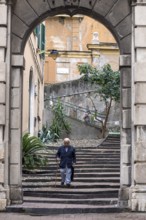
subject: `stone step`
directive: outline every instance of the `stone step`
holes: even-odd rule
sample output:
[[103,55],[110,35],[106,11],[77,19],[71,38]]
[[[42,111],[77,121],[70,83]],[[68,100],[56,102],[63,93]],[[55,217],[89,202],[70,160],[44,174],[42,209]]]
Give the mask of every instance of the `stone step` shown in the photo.
[[[102,149],[97,149],[91,152],[92,151],[84,151],[86,150],[78,151],[76,149],[76,155],[79,156],[95,156],[95,152],[98,156],[98,154],[101,155],[118,155],[119,156],[120,155],[120,151],[114,151],[110,150],[112,151],[107,150],[103,151]],[[53,154],[45,153],[41,153],[41,155],[51,157],[55,156],[57,151],[56,150]]]
[[[100,172],[104,170],[107,171],[111,172],[114,171],[120,171],[120,166],[115,164],[109,165],[110,166],[106,165],[103,166],[102,164],[90,166],[82,164],[81,165],[77,165],[75,166],[75,170],[83,170],[90,171],[95,170]],[[51,164],[47,167],[49,167],[49,171],[48,172],[48,168],[44,167],[43,167],[39,169],[35,169],[30,171],[31,170],[23,170],[23,176],[26,176],[30,174],[34,175],[38,174],[38,172],[43,175],[45,173],[47,174],[49,172],[53,172],[54,171],[55,173],[56,169],[59,169],[58,165],[54,164]]]
[[[49,194],[57,194],[57,193],[69,195],[67,194],[80,194],[93,195],[101,193],[106,193],[117,192],[119,188],[114,187],[116,188],[114,189],[110,188],[110,187],[105,189],[101,188],[95,188],[97,189],[92,188],[88,189],[80,189],[69,187],[65,187],[59,188],[61,187],[57,188],[59,187],[53,188],[49,187],[46,187],[42,188],[38,188],[38,193],[39,191],[41,192],[45,192]],[[35,189],[32,188],[31,190],[35,192]],[[26,191],[25,188],[24,191]],[[36,188],[37,190],[37,187]]]
[[[94,151],[91,153],[84,151],[80,152],[82,151],[78,152],[80,153],[76,152],[76,156],[80,158],[85,157],[83,156],[87,157],[90,157],[95,156],[93,157],[100,155],[104,157],[105,155],[105,157],[108,156],[118,156],[119,158],[120,154],[120,151],[117,151],[103,152],[101,149],[99,150]],[[58,151],[54,152],[54,154],[52,154],[38,153],[45,157],[54,158],[56,158],[56,152]]]
[[49,203],[54,204],[52,203],[61,204],[83,204],[96,205],[94,206],[99,205],[110,205],[117,204],[118,200],[117,198],[103,198],[97,199],[99,198],[93,198],[92,200],[90,199],[77,199],[79,200],[73,199],[66,199],[68,200],[64,199],[60,198],[61,199],[55,198],[47,198],[37,197],[39,198],[33,197],[28,197],[26,196],[24,200],[25,203],[30,203],[28,202],[33,203],[31,202],[38,203],[46,203],[51,204]]
[[[103,191],[95,192],[93,192],[87,193],[87,189],[85,189],[85,191],[81,193],[80,192],[77,193],[68,191],[67,193],[59,192],[61,191],[50,192],[50,191],[38,188],[33,188],[29,189],[24,189],[23,194],[25,195],[23,196],[35,197],[52,198],[70,199],[92,199],[90,200],[97,198],[118,198],[118,189],[107,189],[107,192],[106,189],[103,189]],[[79,189],[77,190],[79,191]]]
[[[84,152],[85,151],[89,153],[92,153],[97,151],[98,153],[98,151],[101,152],[99,151],[108,152],[106,151],[112,152],[116,152],[120,151],[120,146],[116,148],[118,149],[115,149],[115,145],[113,149],[112,147],[106,149],[106,148],[101,149],[103,148],[99,148],[103,146],[101,145],[98,146],[91,149],[87,148],[76,148],[76,152]],[[56,152],[58,149],[54,150],[51,152]]]
[[120,135],[118,136],[112,136],[108,135],[108,136],[104,141],[108,140],[112,140],[115,141],[120,140]]
[[[84,158],[77,158],[79,157],[76,158],[77,164],[84,162],[86,162],[85,165],[86,163],[90,164],[90,160],[92,162],[93,161],[97,162],[95,161],[102,163],[105,161],[111,162],[109,161],[114,162],[115,162],[119,163],[120,157],[103,157],[103,158],[99,156],[98,157],[94,157]],[[52,163],[56,163],[56,158],[49,158],[48,161],[48,165]]]
[[[76,171],[81,173],[88,172],[92,173],[93,172],[100,172],[98,173],[103,172],[109,172],[109,173],[113,172],[117,171],[115,172],[120,172],[120,168],[118,167],[117,169],[116,167],[112,168],[107,167],[105,168],[99,168],[85,167],[87,168],[81,167],[79,168],[75,167],[75,169]],[[48,173],[52,173],[52,175],[55,171],[56,173],[57,166],[52,166],[54,167],[44,167],[40,169],[39,170],[35,169],[35,172],[40,171],[44,172],[47,171],[48,171]],[[48,170],[49,168],[49,171]]]
[[[94,146],[90,147],[83,147],[85,146],[81,147],[78,147],[74,146],[76,150],[83,150],[81,149],[89,150],[93,150],[99,148],[101,146],[103,146],[109,144],[111,147],[113,144],[113,149],[116,145],[118,149],[119,147],[120,149],[120,142],[118,143],[119,142],[115,143],[117,142],[113,143],[115,142],[106,141],[104,142],[103,143],[99,145],[96,145],[93,147]],[[58,150],[59,146],[46,146],[46,149],[49,150],[54,150],[52,151],[56,150],[54,151]]]
[[[77,181],[74,183],[72,183],[71,188],[85,189],[93,187],[91,188],[116,188],[120,186],[120,184],[119,183],[107,182],[94,183],[90,183],[90,186],[88,182],[77,182]],[[57,187],[62,188],[61,184],[60,186],[60,181],[52,182],[54,181],[48,182],[42,182],[36,181],[38,182],[33,182],[29,181],[31,182],[23,182],[22,186],[26,189],[27,188],[37,188],[50,187],[54,187],[52,188]],[[67,187],[65,186],[64,186],[62,187]]]
[[[101,157],[99,156],[104,157],[106,158],[107,157],[113,157],[111,156],[115,157],[118,157],[119,159],[120,155],[120,151],[116,152],[111,152],[113,153],[109,152],[97,151],[95,151],[91,154],[90,154],[86,152],[80,152],[80,154],[77,154],[76,152],[76,157],[81,158],[86,157],[84,158],[95,157]],[[48,155],[48,157],[52,157],[52,158],[56,157],[55,154],[53,155]]]
[[[98,151],[101,152],[99,151],[108,152],[118,152],[120,150],[120,146],[118,146],[118,149],[115,149],[115,145],[113,149],[112,147],[109,149],[103,149],[105,148],[101,149],[99,148],[104,145],[100,145],[91,149],[89,148],[75,148],[77,154],[78,153],[86,152],[91,154],[97,151],[98,153]],[[41,153],[46,154],[53,154],[57,152],[58,148],[51,150],[49,149],[44,151],[40,151]]]
[[25,170],[25,174],[23,174],[23,179],[22,186],[23,184],[24,203],[20,205],[7,206],[7,211],[13,211],[11,212],[19,211],[32,214],[33,213],[42,214],[60,214],[83,213],[117,212],[120,211],[117,205],[118,203],[118,196],[120,185],[120,145],[119,136],[116,137],[110,136],[103,142],[101,146],[96,147],[80,147],[76,148],[77,162],[75,166],[75,177],[70,187],[62,186],[60,184],[61,180],[60,173],[56,160],[55,155],[58,147],[48,147],[48,151],[41,152],[41,155],[48,159],[48,165],[39,169],[35,169],[31,171],[31,173]]
[[[93,164],[93,162],[96,163],[94,162],[102,163],[106,162],[107,163],[114,163],[117,162],[118,164],[120,159],[116,158],[87,158],[89,159],[85,158],[87,159],[82,158],[78,160],[77,159],[77,164],[84,163],[82,162],[86,163],[84,164],[92,162]],[[49,162],[50,163],[55,162],[56,164],[56,158],[52,159],[49,159],[48,163]]]
[[117,138],[113,137],[115,138],[109,137],[105,139],[104,142],[109,141],[116,142],[120,142],[120,138]]
[[[112,142],[120,141],[120,137],[112,137],[108,136],[104,141],[105,142],[109,140],[114,141]],[[102,143],[102,142],[101,141],[101,143]]]
[[[91,183],[95,182],[94,183],[104,182],[102,181],[106,182],[110,182],[114,183],[114,182],[118,183],[120,182],[119,177],[105,177],[102,179],[103,178],[99,178],[91,177],[90,179],[88,178],[75,178],[76,183],[77,182]],[[44,178],[40,177],[32,176],[23,177],[23,182],[40,182],[38,181],[45,182],[51,182],[56,180],[60,182],[61,182],[61,179],[59,174],[56,179],[56,177],[47,178],[49,177],[47,176],[42,177]]]
[[[110,144],[110,142],[108,143],[109,142],[105,143],[107,142],[104,143],[101,145],[94,147],[86,148],[88,147],[84,147],[76,148],[75,146],[75,150],[78,151],[88,151],[86,152],[92,151],[90,152],[100,149],[101,147],[105,147],[106,149],[106,146],[108,150],[110,150],[114,151],[120,149],[120,144],[116,143],[115,144],[111,142]],[[59,147],[49,147],[46,149],[46,153],[48,150],[48,154],[51,150],[51,154],[52,153],[57,151]]]
[[[93,169],[96,168],[120,168],[119,162],[118,164],[104,164],[100,163],[98,164],[77,164],[75,165],[76,169],[89,168]],[[56,163],[52,164],[48,164],[48,168],[50,169],[55,167],[56,169]]]
[[[84,146],[78,147],[74,146],[74,147],[76,151],[80,151],[84,150],[87,151],[91,151],[91,152],[95,150],[96,150],[101,146],[107,145],[107,143],[109,143],[111,147],[111,148],[112,151],[112,146],[111,146],[112,144],[113,143],[113,147],[115,147],[115,144],[120,150],[120,143],[106,142],[103,142],[103,143],[99,145],[95,145],[93,148],[93,146],[91,147],[87,146],[89,147],[82,147]],[[59,148],[59,146],[55,147],[57,146],[50,147],[52,146],[49,146],[45,148],[46,149],[41,152],[52,153],[53,153],[57,151]],[[113,149],[114,151],[114,148]]]
[[[85,164],[119,164],[119,160],[121,159],[113,158],[103,158],[105,159],[101,158],[95,158],[97,159],[92,158],[94,159],[88,158],[90,159],[80,159],[78,160],[77,158],[76,165]],[[52,158],[51,160],[48,160],[47,166],[50,167],[48,166],[52,164],[56,165],[57,163],[56,164],[56,159],[53,160]],[[59,162],[58,163],[59,165]]]
[[24,203],[24,205],[17,205],[8,206],[6,210],[7,212],[16,213],[23,213],[31,215],[39,216],[55,215],[73,214],[78,213],[82,214],[89,213],[114,213],[121,212],[121,209],[116,206],[118,205],[107,205],[103,206],[103,205],[98,206],[86,205],[80,205],[74,204],[76,205],[70,204],[72,205],[60,204],[46,204],[45,206],[43,202],[42,207],[39,205],[32,203]]
[[97,148],[102,147],[104,147],[105,146],[110,148],[111,146],[114,150],[115,146],[117,148],[121,147],[118,145],[121,143],[106,142],[108,141],[105,142]]
[[[91,162],[94,161],[100,163],[98,162],[102,163],[106,161],[108,162],[106,163],[112,162],[110,163],[114,162],[117,162],[119,165],[119,162],[120,158],[113,158],[115,157],[111,158],[113,157],[106,158],[102,158],[98,157],[100,158],[95,158],[89,157],[91,158],[84,158],[78,159],[77,157],[77,164],[80,164],[84,162],[85,164],[88,163],[90,165]],[[53,159],[48,159],[48,164],[52,164],[56,163],[56,158],[51,158]]]
[[[98,160],[91,160],[87,161],[91,163],[89,164],[96,164],[94,163],[98,164],[102,164],[100,163],[106,164],[110,164],[108,165],[114,164],[119,165],[119,161],[118,160],[114,161],[116,160],[112,161],[114,160],[106,160],[102,161],[104,160],[100,160],[96,159]],[[81,161],[77,162],[78,165],[82,164],[86,164],[88,162],[86,161]]]
[[[120,177],[120,172],[114,172],[108,173],[110,172],[96,173],[79,173],[75,172],[75,178],[78,177],[84,177],[88,178],[93,177],[101,177],[99,178],[104,177]],[[46,175],[47,173],[48,177],[52,177],[52,175],[52,174],[47,171],[44,171],[43,174]],[[58,170],[58,175],[60,175],[60,173]],[[33,174],[31,175],[37,175],[35,174],[37,173]],[[42,171],[40,171],[41,173],[42,175]],[[54,177],[55,175],[56,174],[53,175]],[[38,173],[39,175],[39,170]]]
[[115,146],[116,144],[119,148],[120,142],[121,141],[114,141],[114,142],[111,140],[107,140],[100,145],[102,146],[107,145],[107,144]]
[[[99,158],[100,160],[100,158],[105,159],[107,158],[110,159],[112,158],[120,160],[118,159],[120,159],[120,155],[112,154],[113,155],[109,154],[98,154],[94,155],[96,154],[92,155],[88,155],[82,154],[84,155],[78,155],[76,156],[77,160],[86,160],[87,158],[87,160],[92,158],[93,159]],[[49,156],[45,156],[50,160],[56,160],[56,159],[55,155],[51,156],[53,155],[47,155]],[[43,156],[42,153],[41,155]]]

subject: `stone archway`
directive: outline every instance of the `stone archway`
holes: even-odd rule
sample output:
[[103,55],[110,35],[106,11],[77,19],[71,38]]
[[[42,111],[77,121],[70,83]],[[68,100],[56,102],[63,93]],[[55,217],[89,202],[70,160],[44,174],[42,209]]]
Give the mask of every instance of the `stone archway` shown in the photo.
[[[30,33],[36,25],[39,22],[48,16],[64,13],[71,15],[77,14],[84,14],[94,18],[95,19],[100,21],[108,27],[115,37],[119,45],[121,57],[120,58],[120,68],[122,76],[121,84],[122,86],[122,94],[125,94],[121,101],[123,110],[122,111],[122,141],[121,148],[128,150],[131,145],[129,135],[130,137],[130,121],[128,124],[126,119],[130,117],[130,104],[128,98],[130,94],[130,86],[131,86],[127,77],[130,79],[130,65],[131,43],[131,9],[128,1],[119,1],[115,0],[111,1],[107,0],[101,1],[91,0],[93,1],[85,1],[81,0],[71,1],[59,0],[53,1],[35,0],[37,1],[30,0],[28,1],[24,0],[15,2],[12,18],[12,50],[13,56],[22,56],[25,44],[28,37]],[[127,176],[130,171],[129,161],[124,162],[121,166],[121,176]],[[130,186],[130,174],[127,179],[121,179],[121,186]],[[18,164],[10,164],[10,167],[15,166],[17,170],[20,165],[20,161],[18,161]],[[14,72],[19,69],[21,68],[16,66]],[[18,186],[19,190],[20,188],[19,184],[16,184],[16,188]],[[14,201],[13,197],[10,198]],[[15,25],[17,22],[17,26]],[[122,199],[125,200],[125,198]]]
[[[1,122],[3,128],[6,128],[9,132],[9,137],[5,155],[5,177],[4,184],[8,189],[7,201],[16,202],[21,202],[22,198],[21,179],[21,123],[22,125],[21,117],[22,105],[20,97],[22,93],[22,85],[21,81],[22,77],[22,68],[24,68],[24,64],[23,53],[26,42],[30,33],[37,24],[48,16],[64,13],[66,14],[73,15],[78,13],[90,16],[104,24],[114,35],[118,43],[120,50],[121,91],[121,170],[121,184],[119,200],[121,206],[128,206],[128,201],[132,198],[129,198],[130,193],[129,189],[132,184],[131,163],[132,152],[131,141],[131,127],[133,136],[134,132],[131,122],[131,50],[132,39],[131,35],[132,29],[132,23],[131,19],[132,15],[132,8],[130,0],[84,0],[18,0],[13,0],[12,11],[12,43],[9,39],[9,44],[11,44],[12,49],[7,57],[11,56],[12,64],[12,71],[9,67],[9,75],[11,72],[11,85],[9,85],[11,97],[7,94],[7,103],[6,107],[11,113],[9,120],[11,123],[5,126],[4,122]],[[12,99],[14,92],[17,92],[18,96],[17,101]],[[10,17],[7,24],[7,30],[11,23]],[[7,4],[8,12],[11,10],[11,5]],[[15,119],[17,115],[18,115],[17,124]],[[7,159],[10,153],[10,160]],[[4,48],[9,46],[5,44]],[[6,64],[10,66],[10,62]],[[14,180],[13,176],[17,176]],[[10,98],[13,101],[9,102]],[[12,2],[8,0],[7,3]],[[10,81],[10,78],[6,79]]]

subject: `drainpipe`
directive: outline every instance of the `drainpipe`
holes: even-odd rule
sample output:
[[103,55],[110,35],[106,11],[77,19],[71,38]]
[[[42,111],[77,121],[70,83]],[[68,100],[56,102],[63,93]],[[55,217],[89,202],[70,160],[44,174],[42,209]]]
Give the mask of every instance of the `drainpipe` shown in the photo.
[[9,182],[10,184],[10,169],[9,165],[10,161],[10,151],[9,147],[10,143],[10,107],[11,109],[10,101],[10,97],[11,83],[10,79],[11,69],[11,14],[12,2],[11,0],[7,0],[7,40],[6,59],[6,67],[7,65],[6,72],[6,118],[5,133],[4,137],[5,147],[5,164],[4,183],[4,187],[6,191],[6,195],[7,203],[11,202],[10,201]]

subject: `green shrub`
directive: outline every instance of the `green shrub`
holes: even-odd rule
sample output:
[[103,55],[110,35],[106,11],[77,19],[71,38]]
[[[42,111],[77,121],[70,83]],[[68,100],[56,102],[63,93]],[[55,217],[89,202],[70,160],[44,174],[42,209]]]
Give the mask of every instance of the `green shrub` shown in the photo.
[[68,134],[71,133],[71,127],[67,120],[65,118],[64,110],[63,105],[59,99],[58,98],[58,102],[54,105],[52,110],[54,115],[54,117],[52,123],[50,127],[50,130],[52,134],[57,134],[58,138],[59,138],[64,131]]
[[55,133],[51,132],[51,131],[48,126],[43,125],[42,129],[39,133],[39,137],[42,142],[43,143],[47,143],[51,141],[54,141],[58,138],[60,137]]
[[42,150],[46,150],[46,148],[39,138],[35,136],[33,136],[28,133],[27,133],[23,135],[22,140],[22,163],[24,168],[29,169],[39,168],[41,166],[45,166],[47,162],[47,159],[39,154],[39,151]]

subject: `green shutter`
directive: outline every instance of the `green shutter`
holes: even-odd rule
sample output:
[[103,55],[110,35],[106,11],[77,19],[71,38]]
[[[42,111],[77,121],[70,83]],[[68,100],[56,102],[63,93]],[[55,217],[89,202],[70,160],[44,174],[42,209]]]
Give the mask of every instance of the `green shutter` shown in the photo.
[[[41,40],[40,45],[41,43],[40,47],[42,47],[39,49],[44,50],[45,50],[45,25],[43,24],[41,24]],[[45,58],[45,54],[44,53],[40,56],[44,59]]]
[[[37,44],[38,48],[42,51],[43,50],[45,50],[45,25],[43,24],[39,24],[34,30],[34,32],[36,36],[38,39],[38,46]],[[43,53],[44,54],[40,54],[40,56],[43,60],[45,58],[45,54]]]

